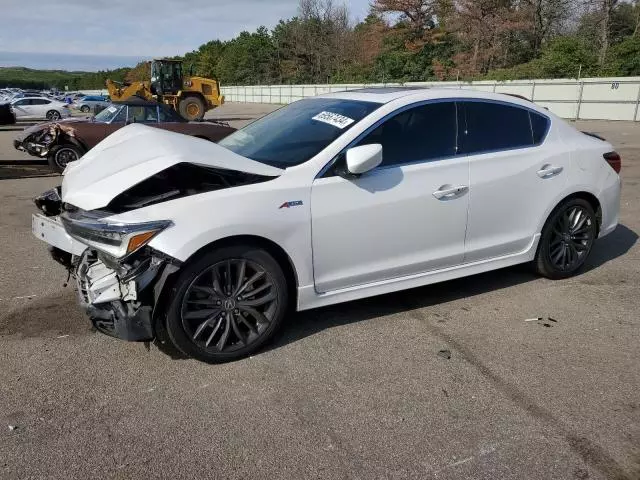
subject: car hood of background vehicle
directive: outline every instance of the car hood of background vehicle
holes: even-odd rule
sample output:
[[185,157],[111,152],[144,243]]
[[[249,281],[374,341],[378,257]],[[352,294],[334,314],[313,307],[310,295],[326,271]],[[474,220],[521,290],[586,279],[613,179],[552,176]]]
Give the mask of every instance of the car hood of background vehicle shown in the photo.
[[274,177],[281,175],[283,170],[249,159],[209,141],[159,129],[139,124],[132,124],[113,133],[84,155],[80,160],[70,163],[64,173],[62,188],[62,201],[85,210],[92,210],[105,207],[116,196],[144,180],[176,164],[185,163]]
[[26,128],[16,136],[17,140],[21,141],[23,140],[32,134],[49,128],[54,124],[60,124],[65,125],[81,123],[85,123],[91,121],[91,117],[72,117],[70,118],[63,119],[53,122],[46,122],[37,124]]

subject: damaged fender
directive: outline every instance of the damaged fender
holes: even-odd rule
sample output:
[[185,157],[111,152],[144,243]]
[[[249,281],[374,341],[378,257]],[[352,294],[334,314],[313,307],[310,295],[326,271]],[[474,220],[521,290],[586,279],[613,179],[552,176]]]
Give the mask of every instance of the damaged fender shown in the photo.
[[76,137],[73,122],[66,123],[60,122],[54,122],[43,125],[37,125],[26,130],[14,140],[14,147],[18,150],[23,151],[35,157],[44,158],[55,152],[56,148],[65,145],[71,145],[77,148],[80,152],[84,153],[87,149]]

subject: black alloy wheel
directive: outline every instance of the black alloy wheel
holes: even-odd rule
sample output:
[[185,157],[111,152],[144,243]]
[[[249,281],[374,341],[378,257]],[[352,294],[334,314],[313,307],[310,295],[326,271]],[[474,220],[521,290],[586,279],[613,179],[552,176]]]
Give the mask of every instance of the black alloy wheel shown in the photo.
[[[182,275],[178,283],[186,282],[176,293],[167,318],[167,330],[172,341],[185,354],[208,362],[215,363],[241,358],[255,351],[268,341],[282,322],[287,306],[287,286],[283,273],[276,261],[265,251],[252,249],[240,250],[235,246],[207,256]],[[208,263],[209,258],[216,259]]]
[[52,110],[48,112],[47,111],[46,117],[48,120],[53,121],[59,120],[61,117],[60,113],[58,111]]
[[543,232],[536,262],[539,273],[550,278],[565,278],[574,274],[583,266],[593,246],[597,232],[597,219],[592,207],[588,202],[582,199],[573,199],[563,205],[554,212],[547,223]]

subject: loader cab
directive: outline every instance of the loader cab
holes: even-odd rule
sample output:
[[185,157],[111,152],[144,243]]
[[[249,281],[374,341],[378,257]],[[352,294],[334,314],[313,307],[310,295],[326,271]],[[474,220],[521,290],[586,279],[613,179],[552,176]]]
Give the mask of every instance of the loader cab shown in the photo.
[[151,92],[157,95],[176,95],[182,89],[183,75],[181,62],[172,60],[154,60],[151,65]]

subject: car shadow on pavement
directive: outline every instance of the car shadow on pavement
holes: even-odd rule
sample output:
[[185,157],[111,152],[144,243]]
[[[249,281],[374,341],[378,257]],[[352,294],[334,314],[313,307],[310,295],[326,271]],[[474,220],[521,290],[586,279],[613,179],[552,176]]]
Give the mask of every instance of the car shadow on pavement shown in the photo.
[[615,230],[607,236],[595,242],[591,253],[586,263],[583,273],[588,272],[603,265],[608,262],[625,254],[635,245],[638,239],[638,234],[624,225],[620,224]]
[[[437,304],[445,303],[517,285],[538,279],[527,264],[395,293],[299,313],[287,324],[281,336],[270,348],[275,349],[332,327],[345,325],[405,311],[418,320],[422,317],[414,310]],[[564,439],[570,449],[588,465],[602,474],[605,479],[630,480],[638,478],[636,467],[631,473],[597,441],[589,438],[562,421],[554,412],[517,385],[511,383],[485,363],[473,350],[453,336],[445,333],[435,323],[423,322],[428,333],[451,349],[442,352],[454,351],[503,395],[529,415],[541,422]],[[590,271],[625,254],[635,245],[639,236],[626,226],[620,225],[613,233],[596,243],[584,272]]]
[[36,294],[22,297],[16,297],[15,302],[19,302],[20,305],[14,308],[10,308],[0,314],[0,337],[16,335],[22,337],[49,337],[59,335],[70,335],[88,334],[93,331],[90,323],[76,304],[76,295],[72,288],[67,288],[50,295],[42,296]]
[[[279,337],[270,348],[275,349],[332,327],[364,321],[382,316],[454,301],[526,283],[540,278],[527,263],[471,276],[388,294],[297,313],[288,321]],[[601,266],[623,255],[633,247],[638,239],[638,235],[626,226],[620,224],[616,230],[603,239],[596,241],[586,266],[581,275]]]
[[42,161],[36,160],[34,161],[16,161],[10,164],[4,160],[0,165],[0,180],[10,180],[17,179],[55,176],[60,175],[52,171],[51,167],[47,164],[46,160]]

